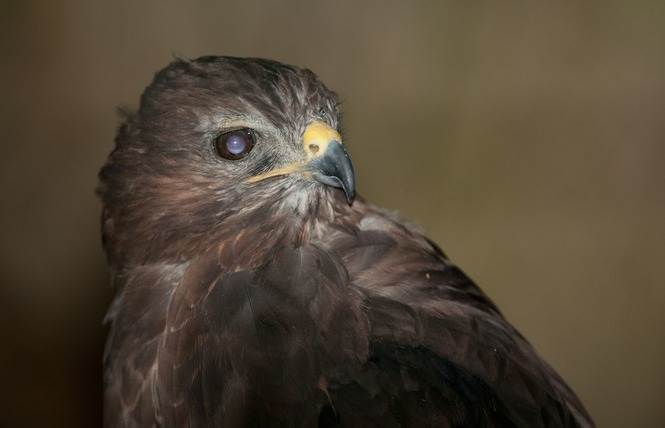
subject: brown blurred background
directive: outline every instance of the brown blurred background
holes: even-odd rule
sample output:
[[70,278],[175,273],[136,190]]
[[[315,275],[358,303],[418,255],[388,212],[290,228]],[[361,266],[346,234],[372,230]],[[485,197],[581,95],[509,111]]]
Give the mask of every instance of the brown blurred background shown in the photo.
[[322,1],[250,2],[117,1],[113,2],[0,0],[0,427],[99,427],[101,408],[101,360],[105,331],[101,321],[111,297],[98,231],[100,205],[94,194],[97,172],[111,148],[117,124],[116,106],[134,106],[155,71],[169,63],[173,52],[192,57],[208,54],[267,57],[311,68],[343,97],[347,143],[357,171],[359,192],[377,204],[396,210],[424,228],[494,299],[509,318],[572,385],[602,427],[665,427],[665,3],[656,1],[554,2],[514,5],[485,2]]

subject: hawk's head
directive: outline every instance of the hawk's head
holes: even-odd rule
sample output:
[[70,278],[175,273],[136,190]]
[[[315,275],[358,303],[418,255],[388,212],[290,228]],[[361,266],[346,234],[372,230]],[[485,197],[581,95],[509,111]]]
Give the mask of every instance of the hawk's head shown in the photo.
[[[102,184],[99,191],[104,203],[103,226],[107,252],[112,263],[135,264],[150,260],[177,261],[205,251],[220,242],[235,242],[230,254],[254,254],[260,248],[269,248],[270,241],[308,228],[303,226],[316,216],[322,219],[354,198],[353,169],[338,132],[338,98],[311,71],[266,60],[222,57],[205,57],[194,60],[177,60],[158,73],[143,95],[138,113],[127,117],[116,138],[116,147],[100,174]],[[266,240],[256,243],[257,235]]]

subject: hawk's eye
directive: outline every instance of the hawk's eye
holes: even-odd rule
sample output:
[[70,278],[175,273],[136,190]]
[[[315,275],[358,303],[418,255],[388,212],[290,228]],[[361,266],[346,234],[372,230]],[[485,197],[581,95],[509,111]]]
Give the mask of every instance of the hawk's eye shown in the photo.
[[252,149],[255,143],[254,132],[250,129],[240,129],[222,134],[215,139],[215,147],[220,156],[226,159],[233,160],[237,160],[246,156]]

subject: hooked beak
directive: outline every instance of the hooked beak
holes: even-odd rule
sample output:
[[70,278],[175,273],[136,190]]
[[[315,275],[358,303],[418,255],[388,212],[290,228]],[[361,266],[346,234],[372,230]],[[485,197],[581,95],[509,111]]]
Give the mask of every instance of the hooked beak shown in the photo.
[[334,187],[342,188],[350,205],[353,201],[355,193],[355,178],[352,164],[347,152],[341,143],[341,136],[326,124],[316,122],[308,126],[303,137],[303,144],[306,150],[311,156],[311,160],[307,163],[307,167],[316,181]]
[[315,122],[307,126],[303,136],[303,148],[306,154],[306,161],[292,164],[249,178],[249,182],[255,182],[270,177],[294,173],[302,173],[310,176],[315,180],[323,184],[343,189],[347,200],[350,205],[355,197],[355,178],[352,164],[347,152],[341,143],[341,135],[327,124],[320,122]]

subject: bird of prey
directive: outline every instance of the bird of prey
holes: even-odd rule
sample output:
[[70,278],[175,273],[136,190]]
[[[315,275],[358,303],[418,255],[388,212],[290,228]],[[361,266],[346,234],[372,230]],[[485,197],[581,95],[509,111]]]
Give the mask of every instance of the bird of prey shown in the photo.
[[211,56],[194,59],[177,59],[157,74],[142,96],[138,111],[127,115],[117,134],[116,144],[100,174],[103,240],[116,294],[107,315],[110,331],[104,357],[104,422],[107,427],[593,427],[593,423],[573,391],[499,311],[489,298],[430,240],[403,220],[355,196],[353,167],[340,134],[337,96],[311,71],[269,60]]

